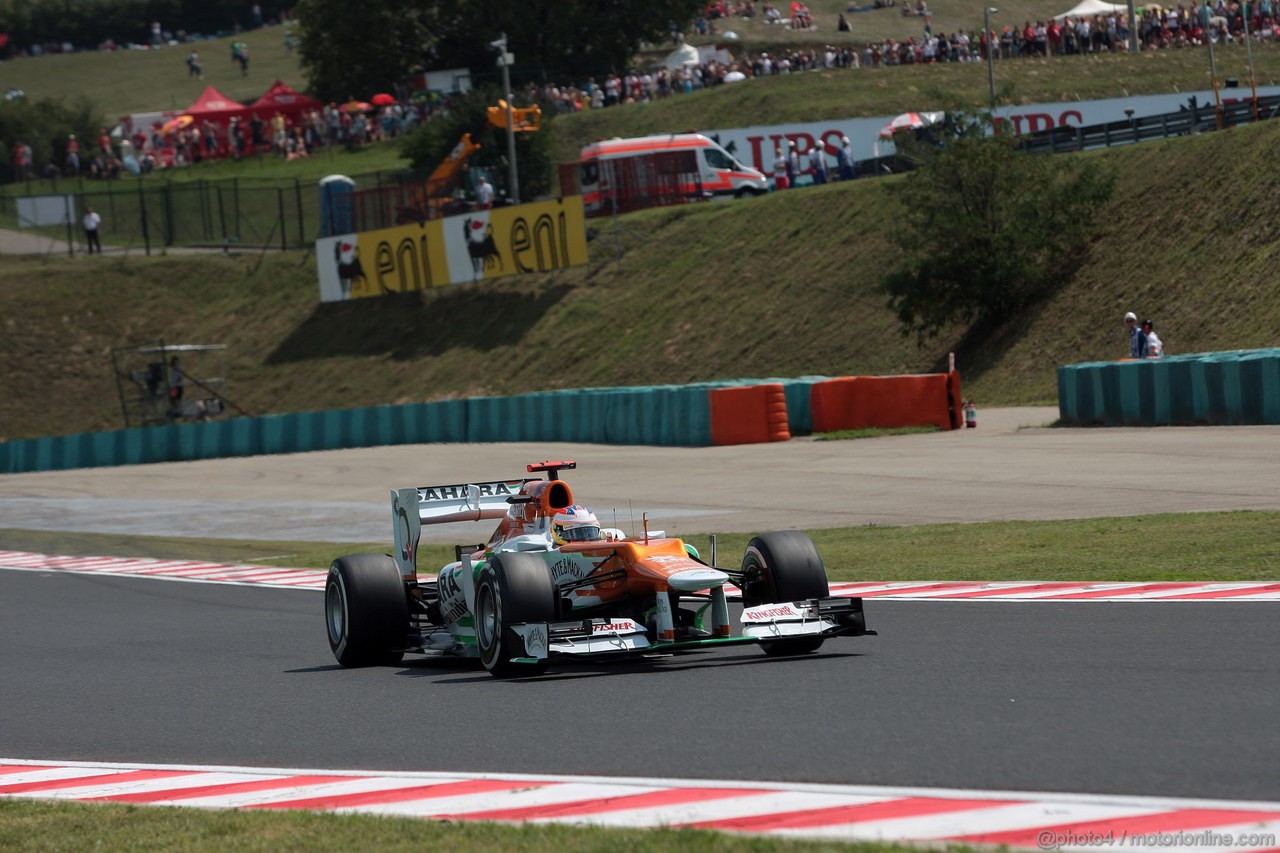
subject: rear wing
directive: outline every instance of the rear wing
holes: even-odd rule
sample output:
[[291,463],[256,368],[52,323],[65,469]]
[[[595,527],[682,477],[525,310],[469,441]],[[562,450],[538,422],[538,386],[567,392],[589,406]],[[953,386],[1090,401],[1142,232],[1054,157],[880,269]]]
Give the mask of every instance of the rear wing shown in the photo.
[[416,575],[416,553],[422,524],[462,522],[501,518],[505,516],[509,508],[509,498],[519,495],[523,486],[537,478],[466,484],[455,484],[399,489],[391,492],[392,514],[396,560],[403,577],[410,578]]
[[524,484],[535,480],[519,480],[433,486],[398,490],[403,503],[408,496],[404,493],[411,493],[421,523],[444,523],[499,518],[505,515],[509,507],[508,498],[519,494]]

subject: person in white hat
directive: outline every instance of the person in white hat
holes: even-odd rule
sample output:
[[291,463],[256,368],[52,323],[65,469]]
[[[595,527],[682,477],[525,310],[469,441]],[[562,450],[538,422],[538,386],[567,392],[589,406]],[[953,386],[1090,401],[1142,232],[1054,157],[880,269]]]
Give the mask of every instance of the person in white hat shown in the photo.
[[1124,316],[1124,324],[1129,336],[1129,357],[1137,359],[1146,357],[1147,341],[1146,336],[1138,326],[1136,315],[1132,312],[1127,312]]
[[853,155],[850,141],[847,136],[841,136],[841,146],[837,154],[837,163],[839,176],[839,180],[843,181],[852,180],[855,176]]

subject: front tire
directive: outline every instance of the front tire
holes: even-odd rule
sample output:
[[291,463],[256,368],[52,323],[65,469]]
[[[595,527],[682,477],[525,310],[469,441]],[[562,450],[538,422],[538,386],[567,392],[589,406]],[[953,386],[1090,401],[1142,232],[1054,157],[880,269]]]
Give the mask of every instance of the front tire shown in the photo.
[[404,582],[393,558],[384,554],[357,554],[342,557],[332,562],[325,588],[325,612],[329,644],[337,661],[344,667],[355,667],[396,664],[401,660],[409,626],[408,604]]
[[537,663],[514,663],[511,659],[525,654],[523,644],[509,632],[510,625],[521,623],[547,623],[555,621],[557,605],[556,588],[544,560],[531,554],[504,553],[490,559],[480,571],[475,588],[475,631],[480,660],[487,671],[497,677],[517,677],[539,675],[546,671],[548,663],[545,659]]
[[[760,535],[749,542],[742,564],[743,578],[742,592],[745,607],[828,597],[829,587],[825,568],[815,545],[807,535],[798,531],[779,531]],[[804,638],[761,642],[761,647],[766,654],[775,656],[803,654],[815,651],[823,645],[824,638]]]

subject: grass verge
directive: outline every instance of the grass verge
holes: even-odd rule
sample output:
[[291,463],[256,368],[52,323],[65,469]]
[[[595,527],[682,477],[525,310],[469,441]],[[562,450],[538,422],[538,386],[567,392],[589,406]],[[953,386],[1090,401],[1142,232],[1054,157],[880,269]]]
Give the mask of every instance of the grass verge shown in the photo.
[[928,425],[924,426],[913,426],[890,428],[869,428],[842,430],[815,434],[814,439],[820,441],[832,441],[849,440],[887,436],[929,433],[941,431],[937,426]]
[[345,851],[361,849],[382,851],[465,850],[496,850],[547,853],[630,850],[663,853],[738,851],[854,851],[858,853],[906,853],[917,848],[891,844],[839,844],[737,836],[697,830],[622,830],[559,826],[520,826],[491,823],[443,822],[418,819],[298,812],[282,813],[54,803],[26,800],[0,800],[0,849],[50,853],[91,849],[167,851],[271,851]]
[[[1274,535],[1280,511],[1241,511],[1219,513],[1164,514],[1114,518],[923,525],[906,527],[873,526],[810,530],[833,581],[901,581],[934,580],[997,581],[1030,580],[1114,581],[1280,581],[1280,543]],[[387,543],[310,543],[188,539],[0,529],[0,548],[48,553],[211,560],[322,569],[336,556],[348,553],[386,551]],[[735,566],[751,534],[718,534],[719,565]],[[452,545],[422,543],[419,564],[424,573],[453,559]],[[688,536],[688,540],[709,557],[706,536]]]

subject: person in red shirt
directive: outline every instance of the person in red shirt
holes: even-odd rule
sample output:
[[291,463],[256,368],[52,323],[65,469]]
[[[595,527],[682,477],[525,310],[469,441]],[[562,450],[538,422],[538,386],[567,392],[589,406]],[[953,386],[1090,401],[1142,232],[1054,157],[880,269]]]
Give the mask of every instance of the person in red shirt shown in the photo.
[[68,170],[71,176],[75,176],[79,174],[80,168],[80,159],[79,154],[80,148],[79,143],[74,134],[70,134],[68,140],[66,148],[66,162]]

